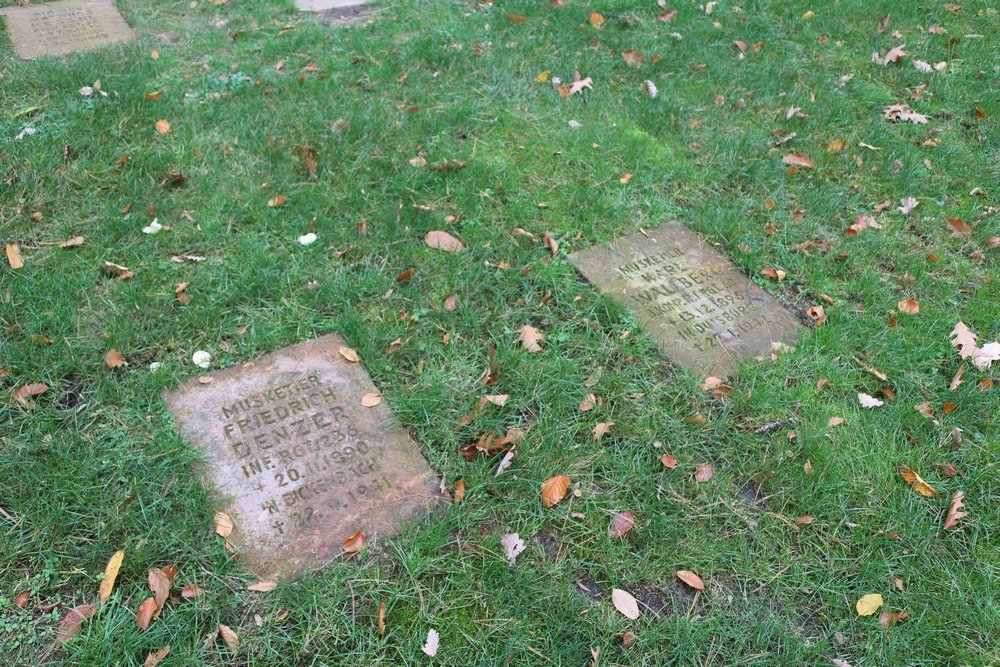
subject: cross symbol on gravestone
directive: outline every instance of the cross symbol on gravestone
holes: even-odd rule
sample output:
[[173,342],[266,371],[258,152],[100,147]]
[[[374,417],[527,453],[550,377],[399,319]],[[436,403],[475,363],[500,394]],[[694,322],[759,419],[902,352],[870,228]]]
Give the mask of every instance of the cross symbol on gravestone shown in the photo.
[[254,488],[260,492],[263,492],[265,488],[261,482],[262,481],[258,480],[255,487]]
[[283,535],[283,530],[282,525],[283,527],[284,523],[280,521],[276,521],[271,524],[273,528],[277,531],[279,535]]

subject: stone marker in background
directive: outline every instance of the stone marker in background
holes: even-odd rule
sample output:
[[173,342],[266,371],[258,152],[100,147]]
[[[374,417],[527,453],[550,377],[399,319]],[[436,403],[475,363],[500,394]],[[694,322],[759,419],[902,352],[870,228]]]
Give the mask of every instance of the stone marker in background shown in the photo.
[[743,360],[770,353],[773,341],[792,345],[803,328],[795,316],[733,266],[726,257],[678,221],[670,221],[654,230],[618,239],[608,247],[598,246],[570,255],[571,262],[601,291],[630,306],[641,324],[647,329],[674,363],[696,374],[723,377],[733,374]]
[[316,13],[320,19],[330,25],[348,25],[362,20],[370,15],[375,7],[364,0],[294,0],[296,7],[300,10]]
[[9,36],[15,51],[23,59],[31,59],[43,56],[55,56],[89,50],[120,42],[135,41],[136,35],[117,10],[112,0],[61,0],[39,4],[0,8],[0,13],[4,18]]
[[234,518],[233,539],[245,568],[266,579],[289,576],[327,561],[341,552],[343,541],[360,529],[370,540],[399,533],[409,520],[440,499],[439,481],[422,456],[418,445],[410,438],[384,401],[370,408],[362,406],[362,397],[377,391],[362,365],[347,361],[339,352],[345,342],[332,334],[279,350],[252,361],[193,380],[165,395],[181,434],[207,453],[207,476],[227,502],[223,509]]

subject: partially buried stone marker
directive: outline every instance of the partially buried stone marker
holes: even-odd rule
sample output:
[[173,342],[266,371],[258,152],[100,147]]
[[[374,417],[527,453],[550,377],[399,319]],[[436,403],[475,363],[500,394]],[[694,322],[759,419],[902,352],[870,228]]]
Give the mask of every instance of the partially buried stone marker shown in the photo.
[[9,36],[15,51],[23,59],[31,59],[43,56],[56,56],[93,49],[120,42],[135,41],[136,35],[117,10],[112,0],[61,0],[40,4],[0,8],[0,13],[4,18]]
[[377,391],[361,364],[348,362],[338,351],[346,343],[333,334],[310,340],[210,375],[211,382],[193,380],[165,396],[181,433],[207,453],[207,476],[228,503],[225,509],[236,523],[232,536],[245,568],[264,578],[287,577],[316,566],[340,553],[343,541],[361,529],[370,540],[399,533],[409,520],[440,500],[437,477],[384,401],[370,408],[362,406],[362,397]]
[[795,316],[733,266],[726,257],[678,221],[671,221],[650,232],[635,234],[615,241],[610,247],[597,246],[569,256],[577,267],[599,290],[628,305],[674,363],[696,374],[724,377],[733,373],[744,360],[768,353],[776,342],[792,344],[803,329]]

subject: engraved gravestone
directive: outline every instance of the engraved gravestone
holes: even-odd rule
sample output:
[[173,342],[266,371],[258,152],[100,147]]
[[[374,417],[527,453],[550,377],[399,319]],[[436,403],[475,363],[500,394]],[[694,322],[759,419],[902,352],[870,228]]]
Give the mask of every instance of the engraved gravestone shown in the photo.
[[638,320],[658,342],[669,358],[676,364],[694,373],[722,377],[733,374],[744,360],[769,353],[775,341],[791,345],[803,328],[795,316],[733,266],[726,257],[678,221],[669,221],[655,230],[618,239],[609,246],[598,246],[572,254],[570,258],[584,276],[600,290],[632,308]]
[[306,568],[314,568],[341,552],[343,541],[361,529],[370,540],[399,533],[408,521],[440,500],[439,480],[385,402],[364,408],[361,397],[377,391],[361,364],[348,362],[339,352],[345,342],[333,333],[283,349],[250,362],[208,375],[212,382],[196,379],[165,395],[181,434],[206,452],[207,476],[227,503],[225,511],[233,517],[235,527],[231,537],[246,568],[264,579],[291,576]]
[[299,10],[312,12],[318,15],[319,19],[330,25],[345,25],[354,23],[369,16],[375,7],[364,0],[295,0],[295,5]]
[[94,49],[119,42],[136,41],[135,33],[126,22],[111,0],[59,0],[53,2],[4,8],[0,8],[0,15],[4,18],[10,39],[16,53],[23,59],[32,59],[42,56],[55,56]]

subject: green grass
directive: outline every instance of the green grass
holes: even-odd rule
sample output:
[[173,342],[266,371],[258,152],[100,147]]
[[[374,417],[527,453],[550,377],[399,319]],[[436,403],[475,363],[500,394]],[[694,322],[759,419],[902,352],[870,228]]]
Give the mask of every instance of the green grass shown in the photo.
[[[675,2],[676,22],[662,23],[655,2],[503,2],[492,8],[439,0],[387,1],[370,25],[331,31],[278,0],[224,4],[140,0],[125,11],[141,42],[65,59],[20,62],[0,37],[0,238],[21,244],[25,268],[0,267],[0,393],[0,664],[140,665],[149,651],[171,644],[165,665],[584,664],[599,646],[602,665],[827,665],[835,657],[860,665],[984,665],[998,662],[997,391],[980,391],[978,380],[998,373],[969,368],[960,389],[947,388],[960,363],[947,335],[960,318],[988,342],[1000,336],[999,251],[984,246],[1000,229],[992,210],[998,190],[997,14],[986,2],[964,2],[956,14],[937,2],[813,4],[774,2],[720,3],[709,17],[694,4]],[[334,330],[359,350],[374,381],[449,486],[462,477],[467,498],[392,538],[267,594],[253,594],[211,528],[215,504],[194,477],[199,453],[177,435],[160,394],[201,372],[189,362],[193,350],[210,350],[217,369]],[[734,380],[732,400],[720,404],[669,363],[629,313],[580,280],[564,254],[676,217],[715,242],[734,262],[794,309],[824,303],[829,318],[777,361],[747,364]],[[145,633],[134,624],[149,568],[170,562],[209,594],[169,606]],[[120,547],[127,553],[115,593],[77,638],[52,651],[52,632],[67,607],[94,600],[105,562]],[[481,432],[531,424],[529,435],[510,471],[495,479],[496,461],[465,462],[457,451]],[[491,345],[503,375],[488,391],[512,396],[470,427],[457,424],[481,394]],[[856,599],[873,591],[910,618],[889,629],[854,613]],[[555,473],[569,475],[580,495],[546,510],[537,485]],[[543,70],[570,82],[576,69],[594,89],[566,100],[534,78]],[[629,590],[647,605],[639,622],[629,622],[610,605],[614,587]],[[468,245],[466,252],[448,256],[421,243],[432,229],[448,229]],[[876,217],[884,227],[849,239],[842,230],[885,198],[894,204]],[[906,488],[895,471],[901,462],[917,470],[940,494],[929,500]],[[887,122],[881,108],[904,101],[930,118],[929,125]],[[549,339],[539,355],[521,350],[516,330],[526,322],[545,329]],[[237,654],[202,641],[221,622],[237,630],[244,644]],[[970,514],[956,531],[940,530],[949,500],[961,488]],[[606,537],[610,517],[633,509],[638,527],[619,542]],[[5,397],[30,381],[50,385],[29,411]],[[462,171],[441,173],[409,166],[416,155],[465,161]],[[513,530],[529,548],[508,568],[498,538]],[[681,568],[700,573],[709,588],[696,600],[673,576]],[[897,400],[863,411],[855,396],[891,386]],[[902,298],[918,298],[921,312],[889,327],[889,313]],[[889,68],[869,61],[902,41],[910,56]],[[788,176],[782,154],[808,154],[817,167]],[[419,651],[430,627],[441,633],[441,651],[433,661]],[[694,484],[692,466],[708,461],[718,471],[710,484]],[[950,237],[946,217],[973,222],[969,240]],[[101,276],[105,260],[132,268],[128,282]],[[832,251],[803,254],[793,247],[811,238],[828,241]],[[642,68],[630,68],[617,53],[632,47],[647,54]],[[130,362],[111,372],[102,357],[113,346]],[[921,74],[913,61],[949,62],[945,73]],[[387,604],[387,634],[380,638],[373,625],[380,602]],[[604,399],[601,408],[580,413],[578,403],[590,391]],[[109,97],[83,97],[78,89],[99,79]],[[789,272],[781,285],[758,278],[766,266]],[[798,425],[756,435],[761,425],[793,417]],[[732,39],[764,45],[739,61]],[[314,219],[319,241],[308,248],[296,243]],[[155,217],[173,229],[151,236],[140,231]],[[907,195],[921,200],[910,217],[895,210]],[[616,423],[600,443],[590,437],[596,422]],[[561,243],[556,258],[539,241],[547,230]],[[318,177],[310,178],[302,149],[315,150]],[[927,400],[938,410],[935,424],[914,408]],[[189,281],[190,305],[177,303],[174,288]],[[886,383],[863,370],[855,356],[887,373]],[[665,450],[682,463],[671,472],[657,460]],[[595,8],[609,19],[600,31],[587,21]],[[55,246],[76,234],[87,238],[78,249]],[[176,188],[160,182],[175,170],[187,178]],[[205,256],[201,263],[171,261],[182,252]],[[877,33],[879,17],[892,11],[890,31]],[[650,100],[640,83],[648,78],[661,92]],[[405,286],[394,277],[411,266],[417,273]],[[461,308],[447,313],[441,303],[453,293]],[[23,611],[12,600],[22,590],[32,594]],[[954,464],[961,475],[943,477],[940,464]],[[155,133],[158,119],[170,120],[172,133]],[[798,134],[782,146],[776,129]],[[933,130],[941,145],[921,145]],[[600,367],[597,386],[583,384]]]

